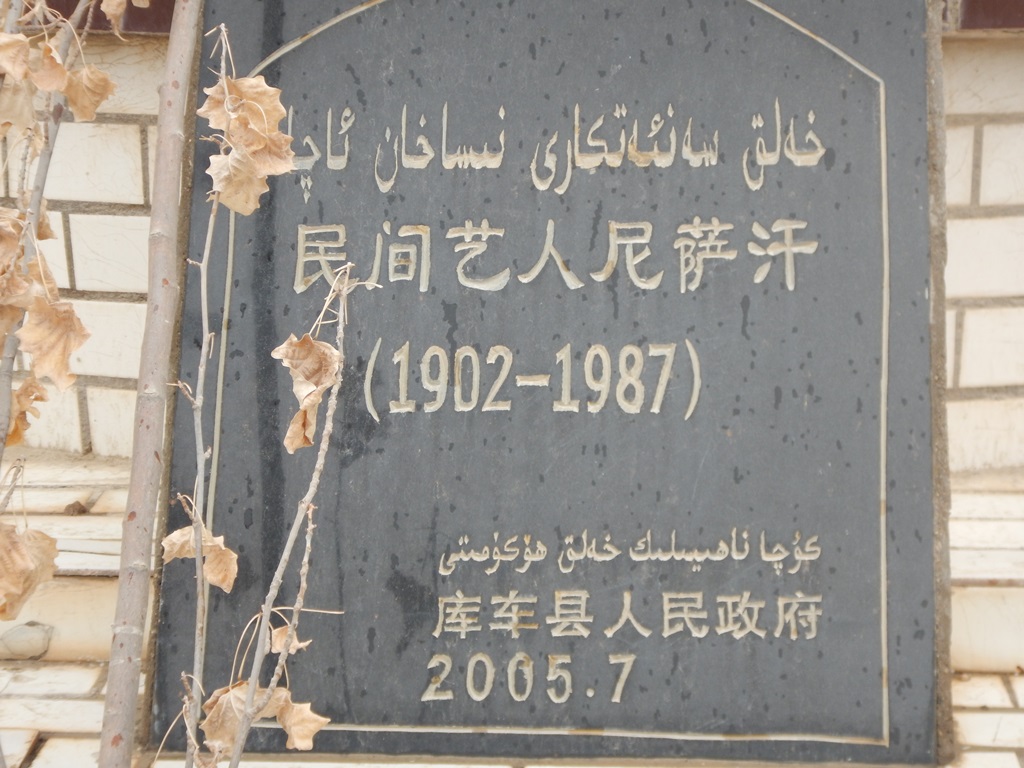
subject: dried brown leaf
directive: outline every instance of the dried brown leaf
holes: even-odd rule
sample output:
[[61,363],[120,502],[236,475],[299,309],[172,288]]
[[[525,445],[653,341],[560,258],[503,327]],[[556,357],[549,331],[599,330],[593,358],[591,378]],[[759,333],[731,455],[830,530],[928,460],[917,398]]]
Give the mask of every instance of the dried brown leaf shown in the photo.
[[227,135],[231,134],[232,121],[245,117],[248,126],[266,137],[278,130],[279,123],[287,114],[280,100],[281,90],[268,85],[262,76],[233,79],[226,77],[213,86],[204,90],[208,98],[196,114],[207,119],[213,129],[222,131]]
[[0,208],[0,304],[8,305],[12,304],[25,308],[31,303],[30,283],[24,278],[21,267],[23,254],[21,239],[24,224],[18,211],[7,208]]
[[18,316],[34,302],[35,298],[31,284],[22,274],[18,259],[0,265],[0,305],[18,308]]
[[[126,0],[103,0],[100,6],[101,11],[106,15],[111,24],[111,28],[118,37],[121,37],[121,30],[122,20],[126,10]],[[132,5],[136,7],[145,8],[149,8],[149,0],[132,0]]]
[[24,227],[24,217],[21,211],[13,208],[0,207],[0,262],[7,263],[19,257],[22,250],[21,237]]
[[311,446],[316,427],[316,413],[324,392],[337,382],[342,360],[342,354],[328,343],[315,340],[307,333],[299,340],[292,333],[286,342],[273,350],[270,356],[281,361],[288,368],[291,375],[293,392],[301,408],[289,425],[284,444],[290,454],[299,448]]
[[312,446],[316,431],[316,418],[318,410],[318,404],[314,404],[308,408],[300,409],[293,417],[289,423],[283,443],[290,455],[299,449]]
[[5,342],[7,336],[17,325],[22,319],[24,312],[22,308],[6,305],[0,305],[0,343]]
[[306,751],[313,749],[313,737],[330,722],[329,718],[318,715],[312,712],[310,703],[295,704],[291,702],[289,697],[288,703],[282,707],[277,716],[278,721],[289,736],[285,748]]
[[89,121],[95,118],[97,108],[108,97],[112,94],[116,86],[106,73],[90,64],[82,69],[68,73],[67,83],[62,91],[65,95],[77,121]]
[[50,378],[60,389],[65,390],[74,382],[75,376],[69,372],[70,355],[87,340],[90,334],[84,327],[69,302],[49,302],[38,296],[29,307],[23,327],[17,332],[22,350],[32,356],[32,369],[36,376]]
[[[204,742],[215,758],[230,753],[233,748],[239,725],[244,715],[248,683],[243,681],[228,687],[223,687],[214,691],[203,707],[206,717],[200,726],[205,735]],[[290,703],[290,693],[286,688],[276,688],[269,702],[254,720],[277,716],[283,706]],[[259,688],[254,698],[258,698],[265,693],[265,689]]]
[[23,80],[28,76],[30,47],[28,38],[23,34],[16,34],[0,33],[0,74],[7,75],[16,80]]
[[236,150],[244,150],[253,162],[254,171],[260,176],[280,175],[295,169],[294,154],[291,148],[292,137],[279,131],[275,131],[266,135],[253,128],[248,118],[244,115],[232,121],[228,136],[228,143]]
[[[280,653],[284,650],[288,635],[289,627],[288,625],[270,630],[271,640],[271,653]],[[289,655],[293,654],[308,647],[312,641],[308,640],[300,642],[295,635],[289,647]]]
[[51,227],[47,209],[47,201],[42,199],[37,221],[36,232],[37,240],[41,240],[56,239],[56,235]]
[[267,176],[285,174],[295,169],[294,152],[291,148],[292,137],[279,131],[268,137],[267,143],[260,149],[253,151],[251,155],[256,171]]
[[27,80],[17,80],[11,77],[5,77],[0,92],[0,139],[10,132],[18,136],[36,125],[33,99],[36,91],[34,84]]
[[58,53],[48,44],[42,43],[39,49],[39,60],[37,66],[30,73],[31,80],[39,89],[47,91],[63,91],[67,84],[68,78],[68,72],[62,62]]
[[29,375],[12,395],[11,421],[6,443],[9,446],[21,444],[24,440],[24,435],[31,425],[28,419],[29,414],[38,419],[40,414],[34,403],[39,402],[44,402],[48,400],[47,392],[34,375]]
[[[204,742],[215,758],[230,753],[233,748],[239,724],[243,717],[249,682],[242,681],[230,686],[215,690],[202,708],[207,715],[200,727],[204,734]],[[312,712],[311,705],[307,703],[297,704],[292,702],[290,690],[278,686],[273,692],[266,706],[259,712],[253,721],[275,717],[288,735],[287,748],[307,751],[312,749],[313,738],[330,720]],[[254,699],[258,700],[265,694],[266,689],[258,687]]]
[[315,390],[324,391],[335,383],[342,361],[342,354],[329,343],[313,339],[307,332],[301,339],[291,333],[287,340],[272,351],[270,356],[281,361],[289,370],[293,379],[293,389],[301,405]]
[[57,548],[55,540],[44,533],[32,530],[19,532],[15,526],[0,522],[0,620],[8,621],[15,619],[26,601],[39,584],[53,578]]
[[236,150],[226,155],[213,155],[207,173],[213,180],[213,191],[220,194],[220,202],[232,210],[243,215],[250,215],[259,205],[259,196],[269,190],[265,177],[258,174],[251,158],[242,151]]
[[121,37],[121,25],[123,16],[126,10],[126,0],[103,0],[99,8],[106,16],[110,22],[113,32],[119,37]]
[[[204,561],[203,571],[208,582],[230,594],[237,576],[237,554],[225,546],[223,535],[215,537],[204,527],[202,532]],[[187,526],[168,535],[161,541],[164,550],[163,559],[165,563],[177,558],[195,558],[194,533],[192,526]]]

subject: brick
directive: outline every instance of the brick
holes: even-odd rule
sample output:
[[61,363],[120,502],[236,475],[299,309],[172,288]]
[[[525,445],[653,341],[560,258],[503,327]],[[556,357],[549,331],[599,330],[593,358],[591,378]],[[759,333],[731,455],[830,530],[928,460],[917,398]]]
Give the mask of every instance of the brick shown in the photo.
[[1024,747],[1024,712],[1007,713],[1003,712],[958,712],[954,714],[954,719],[961,744],[970,746],[1020,748]]
[[[135,125],[84,123],[64,123],[59,131],[44,192],[47,199],[113,203],[144,204],[140,127]],[[12,187],[20,172],[21,162],[19,155],[9,160],[10,180]]]
[[964,317],[963,338],[960,367],[960,385],[965,387],[976,386],[1000,386],[1024,384],[1024,307],[998,308],[967,310]]
[[149,217],[135,216],[85,215],[70,215],[70,225],[76,284],[79,290],[145,293],[147,289]]
[[[970,587],[954,586],[951,590],[951,661],[953,669],[1000,673],[1012,672],[1024,657],[1024,587]],[[992,746],[987,742],[966,742],[983,746]]]
[[108,36],[97,36],[90,37],[86,51],[86,60],[107,72],[117,84],[117,90],[98,108],[100,113],[122,113],[148,115],[157,115],[159,99],[157,90],[163,79],[168,41],[165,37],[149,37],[133,36],[123,40]]
[[25,434],[25,442],[29,447],[54,449],[79,453],[83,449],[80,421],[80,412],[77,391],[73,388],[63,392],[51,384],[43,382],[49,399],[36,405],[40,413],[38,418],[29,416],[30,427]]
[[146,305],[113,302],[83,301],[74,301],[75,310],[92,336],[71,357],[71,371],[81,374],[127,378],[137,378],[146,313]]
[[5,463],[20,459],[26,460],[27,468],[23,480],[27,487],[80,486],[127,486],[130,474],[130,463],[121,458],[99,457],[94,455],[76,456],[18,446],[7,450],[4,455]]
[[[0,699],[0,721],[7,727],[37,730],[46,732],[89,733],[99,732],[102,721],[103,701],[95,700],[18,698],[16,699]],[[83,765],[80,760],[73,759],[58,765],[64,766]],[[38,761],[32,764],[38,766]]]
[[89,694],[98,683],[101,670],[98,665],[81,665],[46,663],[26,666],[9,663],[0,663],[0,694],[7,697],[18,696],[83,696]]
[[1012,703],[1008,691],[1001,677],[996,675],[966,675],[955,675],[952,681],[952,699],[954,708],[1012,708]]
[[99,455],[110,456],[130,457],[133,443],[134,414],[136,395],[135,390],[119,390],[90,387],[87,393],[91,438],[93,451]]
[[949,553],[951,583],[960,586],[991,586],[995,584],[1019,585],[1024,583],[1024,551],[1017,549],[966,549],[958,548],[955,543]]
[[1024,122],[1015,124],[988,125],[983,128],[983,145],[979,200],[982,205],[1010,205],[1024,203]]
[[51,738],[46,741],[33,761],[30,768],[65,768],[76,765],[92,765],[98,762],[100,747],[99,739],[55,738]]
[[1024,399],[1011,398],[996,400],[969,400],[948,402],[947,409],[949,444],[949,464],[952,472],[1020,466],[1024,464]]
[[[117,585],[116,579],[106,578],[63,577],[41,584],[23,607],[16,620],[0,622],[0,641],[6,633],[33,621],[53,628],[48,649],[43,657],[46,661],[102,661],[109,658]],[[0,723],[9,723],[0,714]],[[5,646],[0,642],[0,654]]]
[[951,518],[972,519],[994,519],[1011,518],[1024,519],[1024,494],[1016,493],[962,493],[954,492],[951,496],[951,507],[950,514]]
[[32,515],[22,518],[27,527],[40,531],[59,540],[89,540],[119,542],[122,534],[122,519],[116,515],[95,515],[90,513],[79,515]]
[[[91,491],[86,488],[40,488],[22,487],[11,498],[10,509],[19,514],[26,513],[38,513],[42,515],[62,517],[67,506],[76,502],[86,505],[91,495]],[[33,470],[31,466],[26,468],[27,477],[31,477]]]
[[962,220],[950,219],[947,231],[948,259],[945,275],[947,297],[992,297],[1024,295],[1024,217],[1002,217]]
[[117,577],[120,569],[120,555],[85,552],[70,552],[60,551],[55,559],[56,575],[72,577],[77,576],[92,577],[96,576]]
[[1020,768],[1020,763],[1015,753],[1006,751],[1001,752],[989,751],[964,751],[955,762],[951,764],[951,768]]
[[944,89],[946,114],[959,114],[1024,112],[1024,91],[1021,87],[1021,74],[1024,70],[1024,49],[1015,38],[1000,39],[946,40],[943,44]]
[[948,205],[969,205],[971,201],[974,126],[962,126],[946,129],[946,200]]
[[34,730],[14,729],[3,727],[0,731],[0,746],[4,760],[4,764],[9,768],[19,768],[24,765],[23,761],[38,738],[38,732]]
[[1024,412],[1024,399],[1018,398],[989,400],[957,400],[947,403],[946,412],[949,428],[949,467],[953,472],[1004,467],[1015,467],[1024,465]]
[[126,511],[128,493],[127,489],[112,489],[103,491],[93,506],[91,512],[92,514],[121,515]]
[[951,539],[957,547],[980,549],[1009,549],[1018,548],[1024,550],[1024,520],[951,520],[949,525]]
[[59,288],[70,288],[67,258],[65,246],[65,236],[61,214],[50,212],[48,216],[50,227],[56,238],[39,241],[39,248],[50,271]]

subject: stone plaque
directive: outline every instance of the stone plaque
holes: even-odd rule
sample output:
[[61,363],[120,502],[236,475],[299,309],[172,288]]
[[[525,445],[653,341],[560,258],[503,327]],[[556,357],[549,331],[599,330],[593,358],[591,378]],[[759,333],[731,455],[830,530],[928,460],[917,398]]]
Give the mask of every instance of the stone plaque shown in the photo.
[[[559,0],[389,0],[350,7],[320,0],[208,0],[206,26],[229,24],[239,75],[253,68],[282,89],[299,169],[272,183],[259,212],[216,230],[216,301],[228,314],[222,367],[206,414],[215,443],[214,527],[240,555],[236,591],[211,597],[206,688],[228,684],[238,636],[261,602],[315,458],[313,448],[289,457],[281,444],[294,407],[290,376],[268,353],[290,334],[307,332],[321,309],[331,270],[347,263],[367,283],[351,296],[342,400],[318,498],[309,592],[299,634],[313,643],[288,663],[290,688],[333,722],[315,740],[325,752],[506,757],[672,757],[933,762],[936,744],[929,259],[924,3],[855,4],[832,0]],[[191,666],[192,567],[173,564],[164,573],[154,733],[162,734],[178,710],[179,675]],[[191,410],[180,405],[171,492],[191,490],[194,474]],[[190,253],[198,255],[205,237],[207,179],[204,155],[197,160]],[[193,377],[201,332],[192,294],[184,315],[183,378]],[[263,727],[250,739],[253,750],[281,750],[283,733]],[[295,599],[295,577],[286,582],[282,605]],[[305,35],[305,41],[274,57],[280,45]]]

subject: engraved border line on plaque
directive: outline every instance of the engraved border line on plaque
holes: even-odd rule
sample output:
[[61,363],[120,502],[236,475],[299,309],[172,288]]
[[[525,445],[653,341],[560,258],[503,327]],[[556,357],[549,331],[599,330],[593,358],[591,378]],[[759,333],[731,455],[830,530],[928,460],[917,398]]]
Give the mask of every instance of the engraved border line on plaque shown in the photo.
[[[677,741],[739,742],[750,741],[811,742],[889,747],[890,709],[888,660],[886,508],[888,365],[890,304],[890,266],[886,89],[884,79],[844,51],[760,0],[743,0],[749,5],[778,20],[828,50],[876,83],[878,88],[882,263],[882,295],[879,434],[879,518],[881,695],[882,717],[880,737],[835,735],[811,733],[772,733],[738,734],[633,730],[620,728],[562,728],[515,726],[466,726],[329,723],[324,730],[354,732],[522,735],[657,739]],[[337,24],[382,4],[388,0],[367,0],[317,26],[279,48],[261,61],[247,74],[251,77],[258,74],[266,67]],[[220,442],[225,359],[228,333],[228,312],[224,316],[219,360],[209,501],[208,509],[212,510],[216,487],[216,471]],[[235,213],[231,211],[229,222],[228,260],[224,305],[228,308],[233,274]],[[276,723],[254,723],[254,727],[280,729]]]

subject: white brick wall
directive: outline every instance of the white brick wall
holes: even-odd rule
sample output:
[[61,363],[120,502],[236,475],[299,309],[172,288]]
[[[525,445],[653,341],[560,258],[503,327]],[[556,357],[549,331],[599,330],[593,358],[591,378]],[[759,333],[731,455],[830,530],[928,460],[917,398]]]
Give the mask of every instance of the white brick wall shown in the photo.
[[[166,48],[166,39],[137,37],[122,41],[106,35],[91,35],[86,43],[85,60],[109,72],[118,86],[113,96],[105,102],[96,121],[76,124],[70,116],[60,128],[45,192],[49,201],[50,221],[58,239],[42,242],[41,249],[64,297],[70,299],[92,336],[72,357],[72,371],[80,376],[74,387],[64,394],[49,386],[51,401],[43,404],[26,437],[28,445],[119,456],[130,456],[136,379],[144,325],[147,276],[150,186],[158,95]],[[0,182],[0,195],[9,195],[22,171],[22,154],[16,147],[4,146],[7,170]]]
[[989,39],[947,39],[943,45],[947,126],[948,259],[946,272],[948,408],[951,470],[955,472],[1024,466],[1024,47],[1019,38]]

